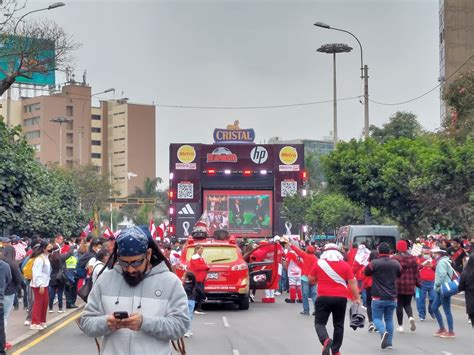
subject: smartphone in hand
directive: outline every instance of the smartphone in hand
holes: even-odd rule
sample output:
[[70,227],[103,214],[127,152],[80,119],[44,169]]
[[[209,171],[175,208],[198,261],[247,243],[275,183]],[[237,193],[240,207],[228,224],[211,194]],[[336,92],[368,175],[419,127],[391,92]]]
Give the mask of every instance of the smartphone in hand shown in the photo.
[[113,313],[114,318],[122,320],[123,319],[125,319],[129,317],[128,312],[122,311],[117,311]]

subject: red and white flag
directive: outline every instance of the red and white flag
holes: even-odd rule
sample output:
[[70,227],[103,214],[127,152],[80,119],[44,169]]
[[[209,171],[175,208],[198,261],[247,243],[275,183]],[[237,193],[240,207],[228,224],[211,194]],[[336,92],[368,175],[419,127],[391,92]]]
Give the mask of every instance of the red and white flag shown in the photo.
[[164,236],[165,236],[166,228],[167,228],[165,224],[166,223],[162,223],[158,226],[157,231],[157,238],[161,240],[163,240]]
[[104,231],[103,235],[105,238],[109,238],[111,237],[115,238],[114,233],[111,231],[109,227],[106,227],[105,231]]
[[81,234],[81,237],[86,238],[89,234],[90,232],[91,234],[94,228],[94,221],[95,220],[91,219],[84,229]]
[[157,236],[157,231],[154,221],[153,217],[152,219],[151,217],[149,229],[153,239],[155,240]]

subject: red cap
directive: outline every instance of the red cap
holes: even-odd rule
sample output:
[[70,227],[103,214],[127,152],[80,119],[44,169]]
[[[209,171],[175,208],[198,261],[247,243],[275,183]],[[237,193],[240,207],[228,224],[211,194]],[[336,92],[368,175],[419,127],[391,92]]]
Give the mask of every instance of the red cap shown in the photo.
[[396,250],[400,252],[407,252],[408,248],[407,242],[405,240],[400,240],[397,244],[396,246]]
[[306,248],[307,253],[314,254],[315,250],[314,246],[310,245]]

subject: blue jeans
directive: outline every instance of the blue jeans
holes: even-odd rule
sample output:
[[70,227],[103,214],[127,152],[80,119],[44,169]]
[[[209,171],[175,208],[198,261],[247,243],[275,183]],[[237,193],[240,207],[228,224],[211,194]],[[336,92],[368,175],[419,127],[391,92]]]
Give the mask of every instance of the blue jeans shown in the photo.
[[189,326],[188,332],[190,329],[191,331],[191,322],[193,318],[193,316],[195,305],[195,300],[192,300],[188,299],[188,313],[190,321]]
[[15,294],[10,294],[12,295],[5,295],[4,298],[4,320],[5,334],[7,331],[7,321],[10,313],[13,307],[14,302]]
[[52,310],[53,308],[54,299],[57,291],[58,299],[58,306],[59,310],[63,310],[63,296],[64,286],[60,285],[62,286],[49,286],[49,310]]
[[422,281],[420,288],[416,291],[418,291],[418,296],[416,299],[416,303],[419,316],[420,319],[426,319],[426,298],[428,295],[429,302],[428,309],[429,313],[433,313],[431,310],[435,294],[434,293],[434,281]]
[[283,293],[285,291],[289,290],[288,279],[287,270],[283,268],[282,270],[282,274],[279,281],[279,287],[278,291],[281,293]]
[[312,285],[307,281],[302,279],[301,282],[302,291],[302,295],[303,301],[302,299],[303,308],[303,312],[308,313],[309,315],[310,309],[309,303],[307,298],[311,298],[313,305],[314,306],[316,299],[316,285]]
[[448,327],[448,331],[453,332],[454,330],[453,318],[452,316],[450,303],[451,297],[443,297],[440,292],[435,292],[435,295],[431,310],[434,314],[437,320],[440,329],[445,329],[444,322],[440,310],[438,309],[442,306],[447,319]]
[[393,317],[394,312],[397,306],[397,302],[393,300],[372,300],[372,310],[373,322],[378,332],[383,335],[385,331],[388,332],[388,345],[392,345],[393,335],[394,330]]

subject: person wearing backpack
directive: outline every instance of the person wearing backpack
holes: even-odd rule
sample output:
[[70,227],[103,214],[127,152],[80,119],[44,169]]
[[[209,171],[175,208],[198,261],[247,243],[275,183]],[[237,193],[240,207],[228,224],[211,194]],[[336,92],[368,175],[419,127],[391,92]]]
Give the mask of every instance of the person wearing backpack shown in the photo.
[[51,265],[49,259],[49,254],[51,251],[51,244],[47,241],[41,241],[34,249],[31,256],[35,258],[32,269],[32,277],[30,285],[33,291],[35,300],[32,311],[32,316],[30,328],[32,330],[41,330],[46,328],[46,316],[48,308],[49,296],[49,290],[48,292],[51,272]]

